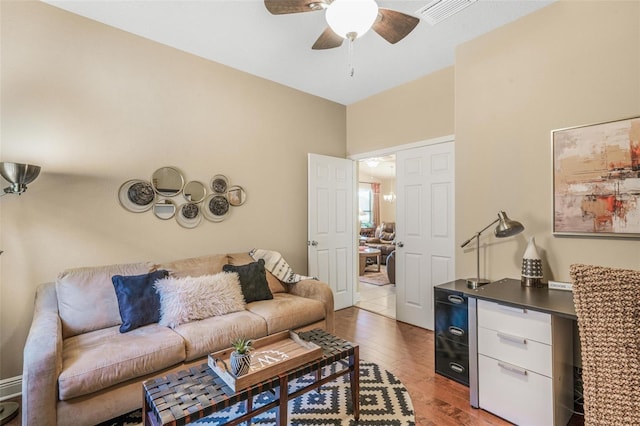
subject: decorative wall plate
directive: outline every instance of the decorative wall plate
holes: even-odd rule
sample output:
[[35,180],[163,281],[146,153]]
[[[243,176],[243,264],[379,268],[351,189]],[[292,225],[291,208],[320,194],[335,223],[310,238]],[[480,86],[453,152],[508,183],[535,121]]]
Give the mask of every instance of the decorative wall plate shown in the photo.
[[148,211],[153,205],[156,198],[156,194],[151,184],[147,181],[135,179],[134,180],[130,180],[121,185],[118,196],[121,205],[127,210],[131,212],[138,213]]
[[228,215],[229,211],[229,202],[224,195],[212,194],[206,198],[204,204],[203,213],[206,219],[215,222],[219,222],[223,220]]
[[176,206],[173,200],[163,199],[156,202],[153,206],[153,212],[159,219],[166,220],[173,218],[176,212]]
[[[131,212],[138,213],[151,210],[158,219],[166,220],[175,218],[179,225],[185,228],[196,228],[202,221],[202,217],[213,222],[221,222],[229,215],[231,207],[242,206],[246,201],[247,196],[245,190],[240,185],[230,185],[228,178],[222,174],[214,175],[209,184],[209,188],[203,183],[197,180],[189,181],[185,184],[185,179],[181,171],[175,167],[162,167],[155,170],[150,181],[137,179],[127,180],[119,189],[118,196],[121,206]],[[186,202],[178,201],[175,197],[181,194]]]
[[153,187],[159,195],[171,197],[177,195],[182,191],[184,184],[184,179],[180,171],[173,167],[163,167],[158,169],[153,173],[152,180]]
[[228,186],[228,180],[226,176],[219,174],[213,177],[211,181],[211,189],[212,189],[214,193],[220,194],[224,194],[227,192]]
[[177,223],[186,228],[194,228],[199,225],[202,220],[201,207],[199,204],[193,203],[186,203],[179,206],[176,216]]
[[183,195],[186,200],[191,203],[198,203],[202,201],[205,197],[207,192],[206,188],[204,184],[198,181],[189,181],[184,187],[183,191]]
[[246,200],[246,193],[242,187],[238,185],[232,185],[228,190],[227,197],[231,206],[240,206],[244,204]]

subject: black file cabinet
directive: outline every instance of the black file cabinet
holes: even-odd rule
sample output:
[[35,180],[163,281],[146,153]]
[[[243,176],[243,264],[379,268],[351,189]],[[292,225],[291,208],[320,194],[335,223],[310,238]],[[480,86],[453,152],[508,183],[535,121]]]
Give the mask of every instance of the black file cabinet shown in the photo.
[[434,287],[435,303],[435,369],[437,373],[463,384],[469,387],[469,345],[468,308],[468,298],[462,293],[446,289]]

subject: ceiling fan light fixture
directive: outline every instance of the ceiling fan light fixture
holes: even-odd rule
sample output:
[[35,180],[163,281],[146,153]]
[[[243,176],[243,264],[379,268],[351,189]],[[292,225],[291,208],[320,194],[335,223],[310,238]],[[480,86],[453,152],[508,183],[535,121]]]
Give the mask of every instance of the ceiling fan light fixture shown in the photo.
[[314,11],[326,9],[328,6],[326,3],[322,2],[312,2],[314,3],[309,3],[308,6],[310,9]]
[[326,20],[331,29],[338,35],[346,39],[358,38],[365,34],[372,26],[378,17],[378,6],[375,0],[334,0],[326,11]]

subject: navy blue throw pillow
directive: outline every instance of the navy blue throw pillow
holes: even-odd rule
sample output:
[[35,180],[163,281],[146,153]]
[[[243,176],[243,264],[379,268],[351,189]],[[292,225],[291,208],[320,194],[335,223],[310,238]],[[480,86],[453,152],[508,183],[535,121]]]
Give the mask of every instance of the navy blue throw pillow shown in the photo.
[[160,318],[160,298],[154,286],[155,281],[164,278],[168,276],[168,272],[164,270],[160,270],[146,274],[131,276],[114,275],[112,279],[118,302],[122,323],[119,330],[122,334],[148,324],[157,323]]
[[265,263],[263,259],[259,259],[258,261],[244,265],[233,265],[227,264],[223,266],[223,272],[234,272],[238,274],[243,295],[247,304],[254,301],[274,299],[269,287],[266,276]]

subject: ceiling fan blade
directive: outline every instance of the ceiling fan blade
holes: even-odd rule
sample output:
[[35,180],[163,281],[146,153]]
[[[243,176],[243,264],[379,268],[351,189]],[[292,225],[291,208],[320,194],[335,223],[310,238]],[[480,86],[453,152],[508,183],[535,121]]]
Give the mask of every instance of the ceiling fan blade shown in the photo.
[[394,10],[379,8],[379,19],[372,25],[373,30],[390,43],[393,44],[397,43],[405,37],[416,27],[420,20],[416,17],[399,12]]
[[315,11],[325,9],[331,3],[326,0],[264,0],[265,6],[269,12],[276,15]]
[[317,50],[329,49],[334,48],[341,46],[344,40],[341,36],[337,35],[329,26],[325,30],[316,41],[312,47],[312,49]]

